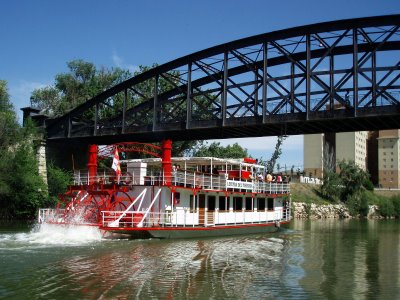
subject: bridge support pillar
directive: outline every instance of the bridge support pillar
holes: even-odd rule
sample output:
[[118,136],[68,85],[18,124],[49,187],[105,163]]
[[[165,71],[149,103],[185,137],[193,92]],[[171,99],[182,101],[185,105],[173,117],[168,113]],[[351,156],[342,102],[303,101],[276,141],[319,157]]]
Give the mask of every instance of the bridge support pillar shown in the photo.
[[94,184],[95,182],[95,178],[97,174],[97,162],[98,146],[96,145],[89,145],[89,157],[87,166],[88,168],[89,184]]
[[38,141],[36,151],[36,155],[38,163],[38,168],[39,174],[42,178],[45,183],[47,189],[48,187],[47,172],[46,153],[46,139],[42,139]]
[[168,139],[162,141],[162,166],[163,170],[164,182],[165,185],[170,186],[172,181],[172,168],[171,157],[172,141]]

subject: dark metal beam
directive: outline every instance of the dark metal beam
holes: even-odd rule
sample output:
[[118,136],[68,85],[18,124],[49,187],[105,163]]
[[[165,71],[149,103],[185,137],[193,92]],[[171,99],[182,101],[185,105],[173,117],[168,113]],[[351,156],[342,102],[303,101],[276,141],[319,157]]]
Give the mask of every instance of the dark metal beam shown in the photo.
[[224,126],[226,125],[227,113],[227,91],[228,71],[228,53],[227,50],[224,54],[223,74],[222,96],[221,102],[222,110],[222,126]]
[[353,101],[354,117],[358,116],[357,115],[358,99],[358,47],[357,28],[353,28],[353,44],[354,48],[353,53]]

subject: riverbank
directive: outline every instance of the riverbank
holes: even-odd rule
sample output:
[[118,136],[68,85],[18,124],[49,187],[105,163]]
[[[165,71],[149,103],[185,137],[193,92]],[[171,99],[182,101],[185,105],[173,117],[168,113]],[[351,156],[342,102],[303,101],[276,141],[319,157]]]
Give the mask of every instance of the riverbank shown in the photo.
[[[348,207],[344,204],[333,204],[320,197],[318,194],[318,190],[319,186],[315,185],[298,183],[291,183],[292,207],[292,216],[296,219],[334,219],[353,218]],[[367,217],[373,219],[387,218],[384,212],[382,212],[379,206],[379,203],[369,203],[369,211]],[[400,190],[377,190],[373,193],[378,196],[381,201],[389,201],[391,197],[400,195]]]

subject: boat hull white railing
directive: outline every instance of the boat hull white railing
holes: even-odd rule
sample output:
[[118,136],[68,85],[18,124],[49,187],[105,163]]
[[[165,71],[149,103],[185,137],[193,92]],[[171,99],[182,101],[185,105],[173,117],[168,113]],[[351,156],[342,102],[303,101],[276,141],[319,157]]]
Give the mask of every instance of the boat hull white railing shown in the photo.
[[166,176],[150,174],[144,176],[144,180],[140,180],[129,174],[122,174],[118,182],[114,172],[106,171],[98,171],[96,176],[92,178],[89,178],[87,170],[76,170],[74,173],[74,185],[88,185],[90,179],[94,182],[101,184],[114,184],[118,183],[123,185],[141,185],[138,183],[143,182],[147,186],[159,186],[166,185],[168,181],[175,186],[180,186],[190,188],[197,188],[207,190],[233,190],[259,193],[282,194],[290,193],[290,184],[286,182],[269,182],[259,181],[255,179],[249,180],[242,180],[239,178],[235,179],[226,177],[226,174],[211,174],[183,171],[175,171],[171,177],[167,178]]
[[[155,212],[147,212],[147,216],[145,210],[141,211],[102,211],[102,226],[107,227],[132,228],[175,227],[193,227],[226,226],[230,226],[252,224],[263,224],[287,221],[290,220],[290,208],[267,211],[269,210],[257,211],[206,211],[202,215],[198,210],[192,211],[190,209],[182,208],[175,211]],[[124,216],[121,218],[122,213]]]

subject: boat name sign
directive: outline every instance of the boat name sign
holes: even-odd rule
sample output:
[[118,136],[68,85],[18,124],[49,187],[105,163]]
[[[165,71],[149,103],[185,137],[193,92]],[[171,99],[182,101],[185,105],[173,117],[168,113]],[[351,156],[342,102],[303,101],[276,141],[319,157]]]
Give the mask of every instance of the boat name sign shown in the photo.
[[253,189],[253,183],[251,182],[235,181],[231,180],[227,180],[227,187],[230,188],[237,188],[251,190]]

